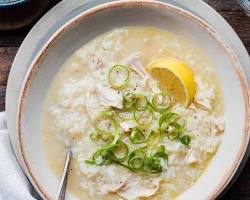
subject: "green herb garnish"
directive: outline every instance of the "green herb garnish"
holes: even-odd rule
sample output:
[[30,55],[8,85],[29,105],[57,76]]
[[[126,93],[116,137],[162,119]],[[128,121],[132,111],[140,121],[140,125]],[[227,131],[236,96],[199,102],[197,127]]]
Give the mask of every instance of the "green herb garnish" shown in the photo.
[[[91,133],[90,136],[91,140],[95,141],[101,138],[104,143],[93,155],[91,159],[84,161],[90,165],[104,165],[117,164],[130,170],[137,173],[149,173],[153,174],[163,172],[164,166],[168,164],[168,155],[162,138],[165,138],[179,142],[188,147],[189,147],[191,140],[190,136],[183,134],[185,130],[185,122],[179,114],[170,111],[172,100],[170,96],[166,93],[160,93],[153,95],[151,101],[144,95],[127,91],[122,94],[123,108],[119,109],[112,108],[107,111],[102,112],[94,119],[93,124],[95,128],[95,132]],[[127,67],[120,65],[115,65],[109,70],[108,78],[110,85],[115,89],[121,90],[126,88],[128,84],[130,71]],[[130,128],[130,131],[123,131],[119,124],[128,120],[133,120],[137,123],[137,127]],[[157,120],[158,124],[151,124],[153,120]],[[126,145],[127,139],[129,139],[130,145]]]

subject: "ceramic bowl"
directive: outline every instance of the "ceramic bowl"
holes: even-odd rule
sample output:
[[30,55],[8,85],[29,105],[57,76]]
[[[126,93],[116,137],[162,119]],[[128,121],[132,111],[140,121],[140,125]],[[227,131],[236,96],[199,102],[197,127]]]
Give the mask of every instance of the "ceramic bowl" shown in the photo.
[[[221,82],[224,97],[226,130],[221,144],[216,155],[211,162],[208,168],[194,185],[188,190],[183,193],[178,199],[182,200],[187,199],[213,199],[217,197],[230,182],[237,170],[246,151],[249,140],[249,93],[246,80],[237,57],[232,50],[219,34],[215,30],[202,20],[184,10],[160,1],[143,1],[128,0],[106,3],[86,10],[64,24],[54,33],[40,50],[31,64],[26,74],[22,87],[19,99],[17,120],[18,148],[22,167],[32,184],[43,199],[54,199],[59,181],[52,173],[48,165],[42,143],[41,120],[42,122],[42,110],[45,96],[51,81],[63,62],[77,49],[92,38],[102,33],[114,28],[124,26],[151,26],[167,30],[186,38],[203,51],[214,66]],[[71,200],[77,199],[70,194],[66,197]]]

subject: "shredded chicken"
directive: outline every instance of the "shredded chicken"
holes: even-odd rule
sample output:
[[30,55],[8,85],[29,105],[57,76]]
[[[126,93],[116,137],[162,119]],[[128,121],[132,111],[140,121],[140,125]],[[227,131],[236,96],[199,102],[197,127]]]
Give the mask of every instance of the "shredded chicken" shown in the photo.
[[96,170],[95,168],[91,168],[87,167],[85,170],[85,168],[83,169],[87,172],[86,176],[88,176],[90,182],[94,188],[95,192],[101,195],[106,195],[110,193],[114,193],[121,190],[125,187],[130,176],[127,171],[123,169],[116,165],[112,165],[114,166],[105,166],[101,167],[101,170]]
[[141,55],[138,51],[137,53],[130,54],[130,56],[121,62],[126,65],[127,65],[143,78],[143,82],[146,88],[147,88],[153,92],[154,93],[160,93],[161,91],[158,86],[157,84],[157,80],[156,82],[145,69],[142,62]]
[[137,52],[132,54],[131,55],[122,61],[122,65],[123,64],[128,66],[136,72],[142,77],[144,77],[148,75],[148,74],[143,66],[141,58],[141,53]]
[[95,94],[95,93],[92,92],[94,91],[90,91],[86,93],[85,100],[85,109],[88,117],[90,121],[92,121],[98,113],[100,111],[96,108],[98,108],[99,102]]
[[126,179],[125,178],[116,182],[106,183],[104,183],[100,189],[101,191],[102,192],[100,193],[107,194],[111,192],[113,193],[123,189],[126,185],[125,186],[126,182]]
[[161,91],[158,86],[157,81],[153,80],[150,76],[147,76],[147,78],[146,76],[144,80],[146,88],[150,89],[154,94],[160,93]]
[[222,132],[223,130],[224,132],[224,120],[221,118],[211,118],[210,123],[211,135],[215,135]]
[[96,53],[92,54],[94,55],[88,56],[91,58],[88,61],[89,64],[91,68],[92,69],[94,70],[102,68],[108,65],[108,61],[102,56]]
[[198,164],[201,160],[201,152],[198,150],[193,148],[191,149],[190,149],[186,157],[186,163],[190,164],[197,163],[198,161]]
[[131,120],[127,121],[125,121],[120,123],[120,127],[126,132],[127,132],[131,129],[136,127],[137,125],[135,121]]
[[97,84],[99,85],[93,85],[95,86],[89,88],[88,92],[86,92],[85,99],[85,107],[87,115],[90,120],[93,120],[96,116],[101,110],[102,106],[107,107],[112,106],[110,107],[114,107],[120,109],[123,107],[122,102],[122,98],[115,90],[106,87],[101,84]]
[[143,185],[139,180],[132,179],[129,179],[127,185],[119,191],[118,190],[118,195],[127,200],[138,200],[142,198],[149,197],[155,194],[159,189],[159,187],[161,179],[154,179],[150,180],[150,178],[145,184],[145,181]]
[[224,129],[224,120],[221,118],[213,118],[211,121],[215,128],[216,128],[220,131],[223,131]]
[[201,77],[197,76],[196,79],[196,84],[197,88],[196,93],[194,100],[194,102],[200,106],[201,107],[207,110],[211,110],[212,108],[212,100],[216,99],[215,98],[215,86],[210,87],[202,81]]
[[122,99],[121,95],[120,95],[114,90],[110,88],[108,88],[102,85],[103,84],[98,84],[96,87],[96,94],[100,101],[103,106],[110,107],[108,106],[114,107],[120,109],[124,108],[123,107],[122,103]]

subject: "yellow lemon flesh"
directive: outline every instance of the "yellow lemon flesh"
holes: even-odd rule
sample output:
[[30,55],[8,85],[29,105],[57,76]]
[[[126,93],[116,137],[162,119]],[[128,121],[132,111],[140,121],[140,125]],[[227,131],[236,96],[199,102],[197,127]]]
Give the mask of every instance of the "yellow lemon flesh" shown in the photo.
[[158,81],[160,89],[164,91],[169,91],[170,93],[173,97],[175,101],[180,103],[184,105],[184,106],[188,106],[193,99],[196,91],[196,87],[192,70],[183,62],[177,59],[172,58],[169,58],[165,59],[161,59],[154,62],[150,64],[147,68],[148,72],[151,74],[154,79]]

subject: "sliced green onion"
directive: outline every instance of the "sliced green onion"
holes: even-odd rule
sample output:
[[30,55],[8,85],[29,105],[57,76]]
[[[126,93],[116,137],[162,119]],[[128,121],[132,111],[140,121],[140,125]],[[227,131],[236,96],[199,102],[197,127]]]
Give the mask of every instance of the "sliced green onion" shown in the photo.
[[147,157],[146,153],[141,149],[137,149],[133,151],[129,154],[128,161],[128,166],[133,170],[143,170],[145,162],[145,161]]
[[170,95],[169,95],[166,93],[157,93],[159,94],[155,94],[152,99],[151,104],[153,108],[154,109],[159,112],[166,112],[169,108],[171,105],[171,99]]
[[100,135],[98,133],[94,132],[89,135],[89,136],[91,140],[96,141],[99,137]]
[[151,131],[146,140],[148,148],[148,150],[153,151],[156,147],[161,141],[161,136],[160,132],[152,131]]
[[172,140],[178,139],[182,134],[184,130],[185,125],[185,121],[183,121],[179,119],[175,122],[170,123],[168,127],[166,128],[167,132],[168,138]]
[[133,129],[130,135],[130,140],[132,144],[140,144],[144,142],[145,142],[145,137],[143,133],[139,128],[134,128],[136,129]]
[[118,140],[116,144],[113,149],[113,154],[116,160],[122,160],[126,158],[129,152],[128,146],[121,140]]
[[119,89],[117,90],[124,89],[127,87],[129,80],[129,69],[127,67],[120,65],[114,65],[109,71],[108,78],[109,82],[114,89]]
[[132,93],[127,93],[123,94],[123,105],[124,109],[133,109],[134,107],[134,105],[136,101],[136,95]]
[[183,132],[185,126],[185,122],[184,122],[181,124],[180,116],[176,113],[171,112],[167,112],[163,114],[162,114],[159,120],[159,128],[161,132],[162,133],[166,133],[168,137],[170,140],[174,140],[179,138]]
[[153,157],[148,157],[146,161],[146,166],[147,170],[151,172],[152,173],[158,173],[162,172],[162,168],[161,163],[159,158],[152,156]]
[[164,160],[168,160],[168,154],[166,153],[165,146],[164,145],[160,145],[157,149],[156,154],[155,152],[154,157],[163,158]]
[[165,128],[167,127],[163,127],[164,123],[166,125],[173,122],[177,121],[178,118],[179,120],[179,115],[177,113],[171,112],[168,112],[164,113],[160,116],[159,121],[159,127],[160,129]]
[[191,141],[191,140],[190,136],[186,135],[182,136],[179,140],[180,142],[186,146],[190,146],[189,145]]
[[92,160],[85,160],[85,163],[91,165],[95,165],[95,162]]
[[169,125],[166,129],[166,134],[167,132],[168,139],[173,140],[178,139],[180,136],[182,132],[182,130],[179,126],[178,124],[174,123],[170,124]]
[[143,95],[136,95],[136,100],[134,104],[135,105],[135,109],[138,111],[142,111],[146,109],[148,105],[148,102],[147,98]]
[[153,114],[151,110],[147,109],[148,110],[139,111],[135,111],[134,114],[134,118],[135,120],[138,124],[143,126],[148,125],[152,122],[153,116]]
[[131,167],[126,164],[119,161],[115,161],[115,163],[130,170],[133,171],[134,171]]
[[106,165],[111,163],[112,159],[112,154],[109,150],[105,149],[101,149],[97,151],[96,151],[93,156],[93,162],[97,165]]
[[102,134],[101,137],[103,141],[110,141],[114,138],[112,134],[110,133],[104,133],[106,134]]
[[140,111],[145,110],[148,106],[148,101],[146,97],[144,95],[131,93],[127,93],[123,94],[123,106],[125,110],[135,110]]

